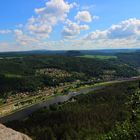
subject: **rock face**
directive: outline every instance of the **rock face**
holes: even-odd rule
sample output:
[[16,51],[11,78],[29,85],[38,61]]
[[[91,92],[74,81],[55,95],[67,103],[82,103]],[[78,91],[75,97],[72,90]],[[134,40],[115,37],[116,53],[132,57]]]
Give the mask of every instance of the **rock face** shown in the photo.
[[4,126],[5,125],[0,124],[0,140],[30,140],[32,139],[27,136],[21,133],[15,131],[11,129]]

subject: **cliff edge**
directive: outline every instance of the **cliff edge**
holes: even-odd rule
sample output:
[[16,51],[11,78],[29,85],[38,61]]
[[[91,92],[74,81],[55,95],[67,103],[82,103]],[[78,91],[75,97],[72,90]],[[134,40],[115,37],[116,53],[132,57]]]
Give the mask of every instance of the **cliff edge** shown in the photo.
[[0,140],[33,140],[27,136],[23,134],[13,130],[4,126],[5,125],[0,124]]

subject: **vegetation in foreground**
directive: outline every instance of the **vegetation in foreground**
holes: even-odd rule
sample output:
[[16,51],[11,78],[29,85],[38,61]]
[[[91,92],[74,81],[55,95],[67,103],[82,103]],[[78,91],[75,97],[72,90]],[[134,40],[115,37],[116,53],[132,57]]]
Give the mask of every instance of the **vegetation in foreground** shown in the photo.
[[138,88],[140,83],[137,81],[132,81],[134,82],[117,83],[110,85],[103,89],[84,95],[80,95],[71,99],[71,101],[61,104],[50,106],[50,109],[44,108],[32,114],[27,120],[21,121],[16,121],[8,123],[7,125],[17,130],[27,134],[35,140],[111,140],[136,140],[140,139],[140,122],[139,118],[140,114],[139,115],[140,93]]

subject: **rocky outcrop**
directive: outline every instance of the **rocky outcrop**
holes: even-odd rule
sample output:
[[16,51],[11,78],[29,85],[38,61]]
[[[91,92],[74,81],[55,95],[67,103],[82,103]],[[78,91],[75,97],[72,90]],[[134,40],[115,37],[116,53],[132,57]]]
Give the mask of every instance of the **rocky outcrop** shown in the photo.
[[4,126],[5,125],[0,124],[0,140],[30,140],[32,139],[27,136],[21,133],[15,131],[11,129]]

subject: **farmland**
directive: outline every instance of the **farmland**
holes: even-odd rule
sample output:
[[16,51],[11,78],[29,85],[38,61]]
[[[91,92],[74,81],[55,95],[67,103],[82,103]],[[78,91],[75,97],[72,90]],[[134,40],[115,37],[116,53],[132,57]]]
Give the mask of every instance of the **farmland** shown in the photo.
[[85,58],[98,59],[104,60],[111,59],[117,59],[117,56],[113,56],[105,55],[83,55],[78,57]]

